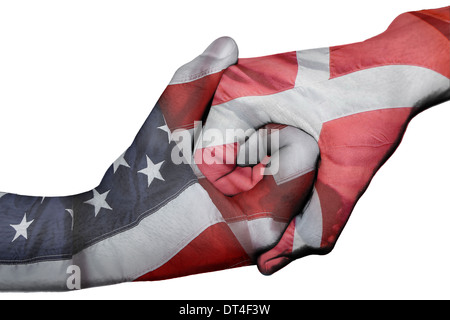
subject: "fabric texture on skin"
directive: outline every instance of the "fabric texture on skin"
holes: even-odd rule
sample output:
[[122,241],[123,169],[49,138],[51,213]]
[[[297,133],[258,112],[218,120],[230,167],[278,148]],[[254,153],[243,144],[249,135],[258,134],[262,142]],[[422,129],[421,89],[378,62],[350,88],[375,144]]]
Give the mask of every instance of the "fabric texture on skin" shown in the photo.
[[[357,202],[378,170],[398,146],[410,120],[428,108],[450,99],[450,7],[405,13],[397,17],[383,33],[359,43],[283,53],[263,57],[239,59],[236,43],[229,37],[218,38],[202,54],[178,69],[128,149],[112,164],[97,187],[84,193],[63,197],[36,197],[0,192],[0,291],[37,291],[79,289],[131,281],[152,281],[256,264],[263,274],[272,274],[290,262],[309,254],[323,254],[332,250]],[[253,143],[265,139],[279,142],[263,148],[255,163],[245,158]],[[198,132],[207,134],[212,129],[224,139],[207,140]],[[248,135],[226,135],[229,129],[252,132]],[[178,133],[187,133],[185,141],[174,140]],[[179,156],[187,142],[190,153]],[[185,161],[175,164],[174,155]]]
[[[277,123],[298,128],[314,137],[320,151],[320,159],[312,195],[307,205],[291,222],[278,243],[258,258],[258,267],[262,273],[271,274],[293,260],[312,253],[326,254],[333,248],[357,201],[365,191],[376,172],[396,149],[411,119],[423,110],[450,99],[450,56],[449,35],[450,7],[405,13],[397,17],[384,33],[362,42],[340,46],[285,53],[269,57],[241,59],[238,64],[227,69],[217,90],[206,126],[221,131],[233,127],[245,130],[261,127],[269,123]],[[266,64],[281,59],[292,62],[295,56],[298,64],[297,75],[292,77],[292,64],[285,63],[278,68],[264,68]],[[257,91],[249,79],[271,84],[267,86],[259,85]],[[213,142],[203,148],[219,148]],[[208,170],[203,170],[204,175],[208,178]],[[279,78],[283,80],[273,85]]]

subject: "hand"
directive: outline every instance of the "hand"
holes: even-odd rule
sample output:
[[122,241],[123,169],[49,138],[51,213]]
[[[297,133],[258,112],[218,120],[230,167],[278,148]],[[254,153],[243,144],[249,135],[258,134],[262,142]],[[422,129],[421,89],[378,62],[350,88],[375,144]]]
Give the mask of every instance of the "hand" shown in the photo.
[[[224,185],[234,196],[226,196],[216,188],[200,173],[192,155],[193,144],[203,141],[196,131],[202,126],[195,126],[205,119],[224,69],[237,62],[238,49],[231,38],[220,38],[214,42],[197,58],[178,69],[131,145],[110,167],[97,187],[81,194],[63,197],[34,197],[0,192],[0,290],[40,291],[77,289],[129,281],[158,280],[252,264],[256,262],[257,253],[272,246],[280,236],[295,212],[303,207],[313,184],[318,150],[312,138],[295,128],[265,128],[264,135],[278,142],[260,146],[268,148],[271,154],[271,170],[275,169],[276,155],[290,154],[299,149],[305,150],[287,172],[288,165],[282,165],[281,174],[268,175],[254,168],[255,180],[243,182],[234,174],[234,187]],[[257,142],[264,130],[259,130],[250,140]],[[267,151],[254,155],[258,161],[265,157]],[[251,153],[252,143],[246,143],[247,153]],[[300,190],[300,196],[296,195],[292,190]],[[264,164],[259,169],[269,170]],[[251,159],[242,159],[248,165]]]
[[[293,52],[251,59],[240,59],[238,64],[226,69],[218,88],[204,130],[214,129],[224,133],[232,128],[242,131],[261,128],[271,123],[286,125],[300,130],[314,139],[320,151],[320,161],[312,192],[305,207],[298,211],[276,245],[259,255],[257,264],[262,273],[271,274],[292,261],[309,254],[325,254],[332,250],[356,203],[365,191],[374,175],[398,146],[409,122],[415,115],[432,106],[450,99],[450,56],[449,35],[450,7],[406,13],[396,18],[385,32],[363,42],[346,45]],[[253,172],[240,167],[223,166],[219,176],[215,167],[205,164],[199,167],[209,181],[225,194],[229,191],[225,186],[233,175],[243,175],[249,179],[254,176]],[[232,137],[221,142],[210,142],[198,147],[195,152],[198,158],[235,145],[236,141]],[[245,183],[245,191],[259,185]],[[237,138],[238,146],[245,144],[245,138]],[[299,189],[290,195],[304,196]],[[296,153],[302,154],[308,150],[299,148]]]

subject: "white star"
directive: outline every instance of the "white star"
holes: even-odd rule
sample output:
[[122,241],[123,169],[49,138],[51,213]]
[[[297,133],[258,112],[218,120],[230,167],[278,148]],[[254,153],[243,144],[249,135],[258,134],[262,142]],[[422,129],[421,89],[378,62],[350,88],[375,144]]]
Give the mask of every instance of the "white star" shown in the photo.
[[124,158],[125,154],[125,151],[113,164],[113,169],[114,173],[115,173],[120,165],[122,165],[129,168],[130,167],[129,165]]
[[161,130],[162,130],[166,132],[167,132],[168,136],[168,141],[170,144],[171,140],[171,132],[167,125],[167,124],[164,125],[157,128]]
[[148,186],[150,186],[150,185],[155,178],[160,180],[165,181],[163,177],[161,176],[160,169],[164,161],[161,162],[155,165],[148,156],[146,156],[147,162],[147,167],[137,172],[147,175],[148,179]]
[[73,230],[74,222],[73,209],[65,209],[65,211],[67,211],[69,213],[72,218],[71,230]]
[[26,219],[26,212],[20,224],[15,225],[11,224],[10,226],[15,229],[16,233],[12,241],[10,242],[14,242],[19,236],[25,237],[23,238],[27,239],[27,229],[34,220],[28,221]]
[[110,190],[106,191],[105,193],[101,194],[94,189],[93,192],[93,198],[84,202],[86,203],[94,206],[95,210],[95,216],[97,216],[97,215],[102,208],[112,210],[112,209],[106,201],[106,198]]

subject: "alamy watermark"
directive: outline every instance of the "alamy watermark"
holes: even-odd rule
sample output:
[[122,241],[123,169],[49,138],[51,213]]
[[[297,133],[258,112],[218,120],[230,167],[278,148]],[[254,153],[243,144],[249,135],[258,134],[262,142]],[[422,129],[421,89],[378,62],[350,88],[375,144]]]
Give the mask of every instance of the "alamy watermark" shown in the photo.
[[210,165],[219,164],[223,164],[243,166],[253,166],[261,162],[271,170],[263,170],[262,174],[268,175],[277,174],[279,167],[278,151],[280,147],[279,134],[279,130],[275,128],[269,129],[264,128],[256,130],[254,129],[229,129],[221,130],[214,128],[204,129],[201,121],[195,121],[193,129],[188,130],[184,129],[176,129],[171,134],[171,140],[175,142],[178,147],[171,150],[171,159],[174,164],[205,164]]
[[66,273],[70,276],[68,276],[66,281],[66,285],[69,290],[77,290],[81,289],[81,270],[79,266],[75,265],[69,265],[66,270]]

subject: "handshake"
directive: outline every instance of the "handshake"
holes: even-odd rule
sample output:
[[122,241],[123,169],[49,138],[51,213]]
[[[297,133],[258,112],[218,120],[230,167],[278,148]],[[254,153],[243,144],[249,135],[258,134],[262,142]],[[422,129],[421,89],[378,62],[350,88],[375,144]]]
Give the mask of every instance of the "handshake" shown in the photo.
[[354,207],[377,171],[397,148],[410,120],[424,110],[450,99],[450,7],[405,13],[397,17],[383,33],[359,43],[278,54],[255,58],[238,58],[238,48],[233,40],[226,37],[217,39],[198,57],[178,69],[131,145],[109,168],[97,188],[81,194],[62,197],[34,197],[0,192],[0,290],[40,291],[77,289],[123,282],[158,280],[254,264],[264,274],[272,274],[296,259],[312,254],[326,254],[332,250]]

